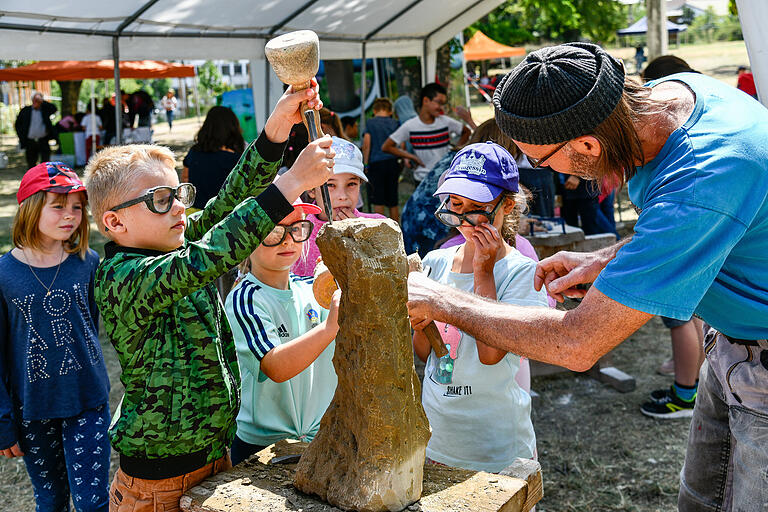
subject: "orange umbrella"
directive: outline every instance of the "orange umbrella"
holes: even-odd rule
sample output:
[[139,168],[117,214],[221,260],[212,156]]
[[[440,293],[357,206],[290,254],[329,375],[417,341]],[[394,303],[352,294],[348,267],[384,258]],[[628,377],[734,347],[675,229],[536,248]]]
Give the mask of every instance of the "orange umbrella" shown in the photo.
[[497,42],[478,30],[464,46],[464,57],[466,61],[494,59],[526,55],[525,49],[520,47],[510,47]]
[[[114,60],[102,60],[100,61],[41,61],[30,65],[14,68],[0,69],[0,81],[53,80],[107,79],[114,78]],[[121,78],[135,78],[139,79],[181,77],[194,77],[194,66],[169,63],[159,61],[145,60],[143,61],[120,61],[119,65]]]

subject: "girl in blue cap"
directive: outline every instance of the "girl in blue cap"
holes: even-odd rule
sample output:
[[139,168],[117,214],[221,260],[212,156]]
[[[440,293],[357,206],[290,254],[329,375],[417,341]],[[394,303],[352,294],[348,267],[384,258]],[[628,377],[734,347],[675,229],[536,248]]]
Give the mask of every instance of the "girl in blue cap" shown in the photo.
[[[519,457],[532,459],[535,455],[535,436],[530,417],[531,398],[514,379],[520,364],[520,356],[491,347],[450,325],[437,322],[450,354],[441,358],[436,357],[422,331],[427,322],[413,319],[414,347],[417,354],[426,364],[422,395],[422,402],[432,428],[432,434],[426,452],[431,461],[457,467],[498,473]],[[518,170],[514,159],[506,149],[494,143],[480,143],[467,146],[456,154],[443,183],[434,194],[445,198],[435,214],[446,225],[457,228],[467,241],[461,245],[429,252],[423,262],[432,279],[498,301],[518,305],[547,306],[546,292],[536,292],[533,285],[536,265],[534,261],[520,254],[513,246],[517,225],[525,200],[518,187]]]

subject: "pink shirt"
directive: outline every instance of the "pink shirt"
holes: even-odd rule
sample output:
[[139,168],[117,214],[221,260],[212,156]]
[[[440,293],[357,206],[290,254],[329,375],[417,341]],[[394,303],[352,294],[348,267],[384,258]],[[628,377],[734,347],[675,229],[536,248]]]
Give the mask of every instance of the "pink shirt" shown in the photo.
[[[317,258],[320,256],[320,252],[316,244],[316,240],[320,227],[324,225],[327,221],[323,221],[313,214],[308,214],[306,218],[312,222],[313,226],[313,230],[311,236],[305,243],[305,247],[306,259],[300,258],[294,265],[290,271],[299,276],[313,276],[316,265]],[[354,213],[357,217],[366,218],[386,218],[382,214],[374,214],[362,213],[355,209]]]

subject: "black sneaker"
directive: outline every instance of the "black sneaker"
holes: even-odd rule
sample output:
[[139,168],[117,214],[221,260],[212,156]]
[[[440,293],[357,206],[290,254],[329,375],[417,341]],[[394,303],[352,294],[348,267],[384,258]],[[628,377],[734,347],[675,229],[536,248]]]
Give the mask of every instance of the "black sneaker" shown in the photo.
[[[688,418],[692,417],[695,402],[695,398],[689,402],[679,398],[672,388],[664,391],[664,395],[657,400],[644,403],[641,407],[641,412],[647,416],[664,419],[669,418]],[[652,397],[656,394],[659,392],[653,392]]]
[[665,389],[661,389],[655,390],[650,393],[650,397],[652,401],[656,402],[663,401],[670,393],[674,393],[673,386],[668,387],[670,388]]

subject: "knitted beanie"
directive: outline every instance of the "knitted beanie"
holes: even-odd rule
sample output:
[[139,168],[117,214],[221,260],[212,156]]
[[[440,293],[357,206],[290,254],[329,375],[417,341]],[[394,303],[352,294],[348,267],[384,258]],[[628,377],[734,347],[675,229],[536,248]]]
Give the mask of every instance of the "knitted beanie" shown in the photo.
[[493,99],[497,124],[504,133],[514,140],[535,145],[555,144],[590,133],[613,112],[622,95],[625,73],[622,64],[598,46],[590,43],[568,43],[557,46],[543,48],[529,54],[524,60],[502,79],[495,91]]

